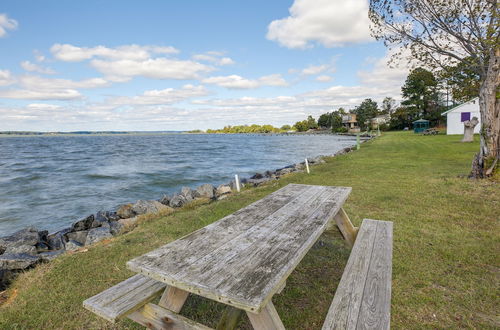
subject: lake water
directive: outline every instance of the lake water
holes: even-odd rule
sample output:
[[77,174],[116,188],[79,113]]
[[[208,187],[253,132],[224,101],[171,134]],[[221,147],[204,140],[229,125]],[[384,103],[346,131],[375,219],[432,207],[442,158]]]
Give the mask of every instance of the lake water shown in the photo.
[[159,199],[162,195],[179,191],[182,186],[196,187],[204,183],[218,184],[230,182],[237,173],[243,178],[267,170],[271,170],[302,161],[306,157],[332,154],[355,143],[352,137],[328,135],[237,135],[160,134],[156,135],[109,135],[0,137],[0,237],[30,225],[51,231],[60,229],[89,214],[102,210],[113,210],[120,204],[134,202],[139,199]]

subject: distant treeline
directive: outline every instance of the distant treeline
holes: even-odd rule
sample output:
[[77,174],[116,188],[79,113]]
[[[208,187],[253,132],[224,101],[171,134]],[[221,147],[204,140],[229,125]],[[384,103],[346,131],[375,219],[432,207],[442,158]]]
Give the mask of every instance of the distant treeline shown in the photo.
[[[231,134],[238,133],[281,133],[290,130],[290,126],[285,125],[281,128],[277,128],[271,125],[260,125],[254,124],[252,125],[226,126],[221,129],[207,129],[206,133],[211,133],[209,134],[218,133],[233,133]],[[194,132],[199,132],[198,130]]]

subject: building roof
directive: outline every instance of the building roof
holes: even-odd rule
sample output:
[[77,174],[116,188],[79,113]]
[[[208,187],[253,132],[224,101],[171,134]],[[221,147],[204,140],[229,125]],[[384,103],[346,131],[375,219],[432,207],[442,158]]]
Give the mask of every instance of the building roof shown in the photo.
[[447,112],[444,112],[440,115],[445,115],[466,105],[471,103],[475,103],[478,102],[479,98],[480,97],[476,97],[476,98],[470,100],[446,111]]
[[412,122],[414,123],[427,122],[429,122],[429,120],[421,119],[418,120]]

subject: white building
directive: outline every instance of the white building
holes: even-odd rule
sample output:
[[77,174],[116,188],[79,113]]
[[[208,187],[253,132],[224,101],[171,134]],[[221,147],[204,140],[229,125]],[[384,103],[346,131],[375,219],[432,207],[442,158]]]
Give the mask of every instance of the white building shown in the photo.
[[451,109],[441,114],[447,116],[447,135],[456,134],[464,134],[464,127],[463,123],[464,121],[472,119],[473,117],[477,117],[480,123],[474,127],[474,133],[478,134],[480,132],[481,124],[480,119],[479,98],[476,98],[469,101]]

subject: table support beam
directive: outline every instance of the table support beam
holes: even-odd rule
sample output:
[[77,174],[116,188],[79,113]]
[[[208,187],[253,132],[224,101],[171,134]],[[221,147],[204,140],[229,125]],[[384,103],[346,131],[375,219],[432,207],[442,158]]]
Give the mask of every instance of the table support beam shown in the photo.
[[258,315],[250,312],[246,312],[254,329],[258,329],[275,330],[273,329],[285,330],[285,328],[272,302],[273,301],[269,301],[265,307],[261,311]]
[[216,330],[231,330],[236,329],[237,326],[243,314],[243,310],[230,306],[227,306],[216,328]]
[[344,210],[342,207],[335,216],[334,220],[337,226],[342,234],[344,238],[351,247],[353,246],[356,238],[357,233],[359,228],[358,227],[354,227],[348,216]]
[[189,292],[170,286],[167,286],[158,304],[161,307],[165,308],[174,312],[179,313],[183,306],[189,294]]

